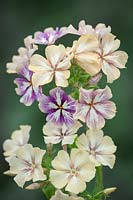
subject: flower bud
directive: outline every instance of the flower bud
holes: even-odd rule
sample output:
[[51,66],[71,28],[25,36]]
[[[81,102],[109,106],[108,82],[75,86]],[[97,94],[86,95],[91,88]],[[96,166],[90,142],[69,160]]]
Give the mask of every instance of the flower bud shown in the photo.
[[114,190],[118,189],[116,187],[112,187],[112,188],[103,189],[105,190],[103,191],[105,195],[108,195],[114,192],[116,191]]

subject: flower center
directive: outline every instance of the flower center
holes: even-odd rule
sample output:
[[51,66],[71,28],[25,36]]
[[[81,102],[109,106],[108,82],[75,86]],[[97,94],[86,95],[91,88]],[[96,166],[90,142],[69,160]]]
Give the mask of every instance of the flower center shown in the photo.
[[76,169],[71,169],[71,173],[70,171],[71,175],[76,175],[77,173]]
[[93,156],[97,155],[96,154],[95,150],[90,150],[90,154]]
[[58,105],[59,110],[60,109],[63,109],[63,106],[62,105]]

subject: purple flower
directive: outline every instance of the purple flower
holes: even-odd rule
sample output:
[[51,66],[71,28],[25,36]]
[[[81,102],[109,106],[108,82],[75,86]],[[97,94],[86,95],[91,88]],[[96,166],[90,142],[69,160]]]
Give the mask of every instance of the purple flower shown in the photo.
[[34,42],[37,44],[49,45],[54,44],[57,39],[65,35],[66,33],[67,35],[66,29],[65,27],[59,28],[58,27],[54,30],[53,28],[48,28],[46,29],[42,32],[39,31],[34,34]]
[[69,96],[61,89],[57,87],[57,88],[51,90],[50,92],[50,96],[47,96],[43,95],[43,96],[39,101],[39,107],[42,112],[47,113],[48,113],[46,120],[56,124],[58,125],[62,125],[64,124],[68,126],[69,126],[74,123],[73,114],[74,114],[76,109],[76,105],[75,100],[74,100]]
[[16,78],[14,82],[14,83],[19,87],[15,89],[17,94],[20,96],[23,96],[20,98],[20,102],[25,104],[27,106],[31,106],[34,101],[39,99],[40,98],[42,94],[42,90],[41,86],[35,88],[32,84],[32,78],[33,72],[29,71],[27,67],[23,67],[20,72],[21,77],[20,78]]
[[113,97],[110,89],[107,85],[107,87],[103,89],[92,90],[94,89],[88,90],[81,88],[80,91],[79,103],[78,103],[76,112],[74,117],[77,119],[79,119],[84,122],[86,122],[87,126],[91,129],[96,130],[98,130],[104,127],[105,123],[105,119],[111,119],[115,116],[116,112],[116,108],[115,104],[111,101],[108,100]]

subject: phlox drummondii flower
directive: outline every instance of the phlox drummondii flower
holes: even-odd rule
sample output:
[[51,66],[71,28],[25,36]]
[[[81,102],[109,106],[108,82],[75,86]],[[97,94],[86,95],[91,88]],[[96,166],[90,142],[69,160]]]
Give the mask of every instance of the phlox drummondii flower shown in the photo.
[[19,87],[15,89],[17,94],[20,96],[23,96],[20,98],[20,102],[26,105],[27,106],[31,106],[34,101],[39,99],[42,95],[42,88],[41,86],[35,87],[34,86],[32,82],[32,80],[33,72],[28,69],[27,67],[23,67],[19,72],[20,78],[16,78],[14,81],[14,83]]
[[76,134],[78,130],[82,125],[79,121],[74,121],[74,123],[70,126],[68,127],[64,124],[61,126],[56,125],[50,122],[47,122],[45,126],[44,124],[43,131],[43,132],[45,136],[44,135],[44,140],[46,144],[56,144],[62,142],[62,145],[69,144],[73,144],[74,141],[77,136]]
[[94,89],[87,90],[82,88],[80,89],[79,102],[77,105],[77,110],[75,114],[75,118],[78,119],[79,119],[84,122],[86,122],[87,126],[91,129],[99,130],[100,129],[104,127],[105,123],[105,119],[111,119],[115,116],[116,112],[116,108],[115,104],[111,101],[108,100],[111,98],[112,98],[112,93],[109,87],[107,85],[106,88],[102,89],[92,90]]
[[13,158],[16,154],[16,151],[21,147],[28,143],[30,135],[29,136],[30,129],[31,131],[31,126],[27,125],[21,125],[20,128],[20,130],[16,130],[12,133],[11,138],[11,139],[4,140],[6,141],[3,144],[4,154],[6,161],[8,161]]
[[72,149],[72,150],[69,157],[69,155],[66,151],[62,150],[58,152],[58,154],[54,159],[52,162],[52,165],[54,169],[50,171],[50,179],[52,184],[58,189],[64,188],[65,186],[65,191],[68,191],[77,194],[84,191],[86,188],[86,182],[88,182],[92,180],[94,178],[95,174],[95,165],[89,160],[88,153],[84,151],[81,151],[77,149]]
[[94,52],[97,50],[98,46],[98,39],[97,37],[93,35],[88,34],[86,35],[82,35],[79,39],[78,41],[74,41],[73,44],[72,48],[68,48],[67,50],[69,55],[70,54],[73,53],[73,62],[77,64],[82,68],[88,73],[93,76],[94,75],[96,75],[101,69],[100,65],[99,64],[98,55]]
[[119,69],[125,68],[125,65],[127,61],[128,57],[127,53],[123,51],[117,50],[119,48],[120,44],[120,40],[116,39],[114,38],[116,38],[113,34],[109,33],[105,35],[104,35],[101,41],[100,42],[99,47],[96,52],[99,56],[99,65],[100,65],[102,70],[105,75],[107,75],[107,82],[112,83],[112,82],[120,77],[120,73]]
[[18,50],[19,55],[13,56],[12,61],[11,63],[7,63],[7,72],[10,73],[19,73],[23,67],[27,67],[29,65],[30,59],[33,53],[38,49],[37,45],[34,45],[34,40],[33,42],[32,36],[29,36],[25,38],[24,41],[25,47],[20,47]]
[[20,147],[16,153],[16,157],[15,157],[9,161],[10,169],[11,172],[15,172],[13,173],[17,175],[14,178],[14,180],[17,184],[18,186],[23,187],[25,183],[26,182],[32,180],[33,180],[33,182],[46,180],[46,175],[44,175],[43,169],[41,165],[43,156],[45,154],[45,150],[39,149],[41,148],[35,147],[33,148],[31,144],[27,144],[22,147]]
[[57,46],[53,45],[46,47],[45,54],[46,54],[46,58],[45,58],[38,54],[36,54],[32,56],[29,68],[31,71],[35,72],[33,75],[33,84],[37,86],[46,84],[50,83],[55,77],[55,82],[56,86],[67,87],[68,85],[68,81],[66,80],[70,77],[70,73],[69,69],[71,65],[71,62],[72,56],[67,56],[65,47],[62,45]]
[[66,27],[58,28],[58,27],[55,29],[54,30],[51,26],[50,28],[47,28],[42,32],[39,31],[34,34],[34,40],[35,44],[50,45],[54,44],[56,40],[67,34],[66,29]]
[[75,113],[76,109],[76,104],[74,99],[73,99],[65,93],[62,89],[57,87],[57,88],[50,90],[49,94],[51,95],[49,96],[44,96],[40,98],[39,103],[39,107],[42,112],[47,113],[47,115],[46,120],[58,125],[62,125],[64,124],[67,126],[69,126],[73,124],[74,123],[73,114]]
[[116,146],[115,146],[113,141],[112,141],[111,137],[103,135],[103,131],[101,130],[96,131],[92,130],[88,130],[86,133],[86,135],[84,134],[80,135],[78,138],[76,143],[79,149],[86,151],[89,153],[89,157],[91,161],[95,163],[96,167],[97,166],[101,165],[108,166],[112,169],[114,165],[115,161],[115,156],[114,154],[116,150]]
[[67,32],[72,34],[81,35],[91,34],[92,35],[97,35],[99,39],[100,36],[100,38],[106,34],[111,32],[111,28],[110,26],[106,27],[106,25],[101,23],[97,24],[95,28],[94,29],[91,25],[87,25],[84,20],[82,20],[79,22],[78,29],[78,30],[73,27],[73,25],[69,25],[67,29]]
[[81,197],[76,196],[78,195],[69,196],[68,194],[64,194],[61,190],[57,190],[55,193],[55,195],[49,200],[85,200]]

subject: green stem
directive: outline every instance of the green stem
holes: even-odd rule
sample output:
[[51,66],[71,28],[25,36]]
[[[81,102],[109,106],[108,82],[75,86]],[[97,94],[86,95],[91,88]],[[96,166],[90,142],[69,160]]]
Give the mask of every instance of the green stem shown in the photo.
[[[96,194],[102,191],[103,189],[103,179],[102,170],[102,166],[100,166],[96,168],[96,181],[95,185],[96,183],[94,193]],[[101,198],[98,199],[101,200]]]

